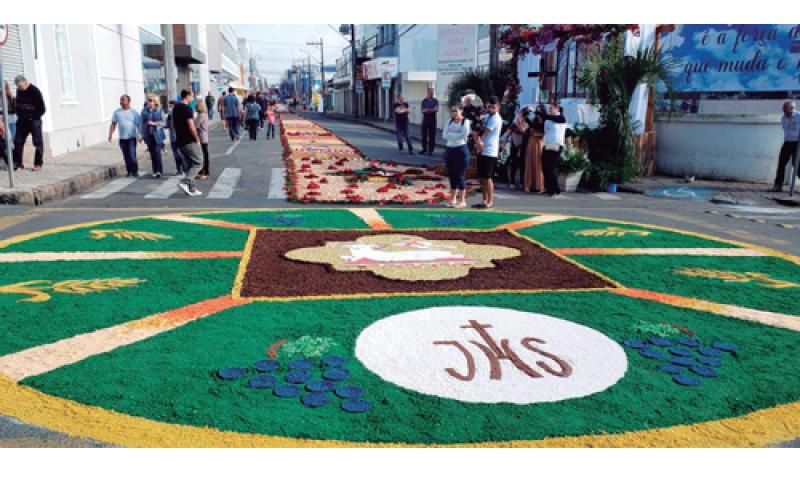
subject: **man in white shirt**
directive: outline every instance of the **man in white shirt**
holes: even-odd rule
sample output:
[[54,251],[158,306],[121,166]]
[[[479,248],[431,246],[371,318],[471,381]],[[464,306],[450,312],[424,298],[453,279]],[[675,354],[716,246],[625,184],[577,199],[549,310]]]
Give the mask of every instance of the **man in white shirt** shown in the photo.
[[478,146],[482,145],[481,152],[477,160],[477,171],[481,184],[481,189],[483,198],[483,202],[472,206],[473,208],[484,209],[493,208],[493,201],[494,185],[492,180],[499,151],[499,140],[502,127],[502,119],[499,113],[499,100],[495,95],[489,98],[487,107],[488,114],[484,123],[485,127],[483,131],[479,133]]
[[[779,154],[779,162],[774,181],[774,186],[770,191],[777,192],[781,192],[784,180],[786,166],[790,159],[794,162],[800,136],[800,113],[795,111],[795,104],[791,101],[786,101],[783,106],[784,115],[780,118],[784,134],[784,141]],[[800,172],[795,172],[798,176],[800,179]]]
[[115,111],[112,115],[112,121],[109,129],[108,138],[110,144],[114,133],[118,128],[118,142],[125,162],[128,177],[134,176],[135,177],[139,176],[138,169],[138,163],[136,155],[136,148],[137,142],[142,143],[141,128],[141,118],[139,113],[135,109],[131,108],[131,99],[129,95],[125,94],[120,97],[120,108]]
[[545,187],[545,194],[552,197],[560,195],[561,192],[558,183],[558,169],[563,148],[565,143],[566,121],[561,108],[557,103],[551,103],[549,113],[544,116],[544,145],[542,155],[542,165]]

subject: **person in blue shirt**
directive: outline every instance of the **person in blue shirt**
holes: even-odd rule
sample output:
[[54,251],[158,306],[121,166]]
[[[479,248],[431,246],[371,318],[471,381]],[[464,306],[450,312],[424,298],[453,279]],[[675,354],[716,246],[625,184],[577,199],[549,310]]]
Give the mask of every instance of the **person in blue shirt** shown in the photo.
[[238,97],[234,94],[234,89],[230,87],[224,101],[224,113],[230,137],[232,141],[238,140],[240,136],[240,132],[239,128],[240,124],[241,112],[240,103]]
[[421,107],[423,118],[421,130],[422,144],[422,153],[432,156],[434,151],[436,131],[436,120],[439,104],[437,99],[433,97],[434,92],[433,88],[428,88],[426,98],[422,100]]
[[[786,101],[783,106],[783,113],[781,121],[784,137],[784,141],[780,149],[778,165],[773,186],[770,192],[782,192],[786,167],[790,161],[794,162],[800,138],[800,113],[795,111],[795,104],[791,101]],[[800,170],[796,173],[800,179]]]
[[244,106],[245,121],[249,132],[250,141],[257,141],[257,135],[260,119],[261,107],[257,102],[255,95],[250,94],[248,97]]
[[111,144],[114,132],[118,129],[119,144],[126,166],[127,176],[138,176],[138,162],[136,156],[136,149],[137,141],[142,142],[141,131],[141,118],[138,112],[131,108],[131,99],[129,95],[125,94],[120,97],[120,108],[115,111],[112,116],[112,122],[109,129],[108,140]]

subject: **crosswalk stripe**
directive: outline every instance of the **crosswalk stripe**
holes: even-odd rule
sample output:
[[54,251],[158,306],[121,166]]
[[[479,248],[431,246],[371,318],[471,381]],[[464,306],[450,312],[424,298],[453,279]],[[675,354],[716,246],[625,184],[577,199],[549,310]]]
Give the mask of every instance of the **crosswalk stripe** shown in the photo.
[[151,199],[165,199],[169,197],[173,194],[177,192],[177,184],[184,178],[181,176],[174,176],[169,178],[165,181],[157,188],[150,193],[144,196],[144,198]]
[[102,199],[125,188],[137,180],[137,177],[128,177],[126,178],[120,178],[112,181],[106,185],[90,193],[81,196],[82,199]]
[[268,194],[268,199],[286,199],[286,193],[284,189],[285,181],[285,168],[272,168],[270,183]]
[[603,200],[621,200],[621,197],[608,193],[602,192],[598,192],[600,193],[595,193],[594,196]]
[[241,175],[241,168],[225,168],[206,197],[210,199],[223,199],[230,198],[233,194],[234,188],[238,182]]

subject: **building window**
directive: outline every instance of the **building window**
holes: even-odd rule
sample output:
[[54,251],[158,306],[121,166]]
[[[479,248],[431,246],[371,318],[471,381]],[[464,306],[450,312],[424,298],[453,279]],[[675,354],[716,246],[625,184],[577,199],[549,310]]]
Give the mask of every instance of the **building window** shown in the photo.
[[77,102],[71,56],[67,26],[63,24],[55,24],[54,29],[56,60],[56,64],[58,73],[61,92],[61,102],[72,103]]

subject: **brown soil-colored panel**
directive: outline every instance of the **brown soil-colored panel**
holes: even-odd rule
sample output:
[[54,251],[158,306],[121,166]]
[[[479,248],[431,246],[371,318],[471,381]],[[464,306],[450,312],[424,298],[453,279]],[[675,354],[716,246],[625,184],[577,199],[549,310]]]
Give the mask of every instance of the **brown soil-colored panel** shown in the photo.
[[495,268],[472,269],[466,277],[449,280],[413,282],[383,278],[368,271],[344,272],[335,270],[327,264],[307,263],[286,259],[285,253],[299,248],[323,246],[330,241],[352,241],[369,234],[362,231],[344,231],[258,230],[254,241],[241,292],[241,297],[286,297],[386,293],[439,292],[495,290],[556,290],[613,287],[608,281],[561,258],[544,248],[507,231],[487,232],[443,231],[394,231],[390,233],[421,236],[431,240],[461,240],[467,243],[505,246],[520,250],[521,256],[494,261]]

